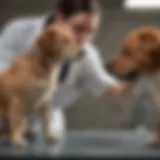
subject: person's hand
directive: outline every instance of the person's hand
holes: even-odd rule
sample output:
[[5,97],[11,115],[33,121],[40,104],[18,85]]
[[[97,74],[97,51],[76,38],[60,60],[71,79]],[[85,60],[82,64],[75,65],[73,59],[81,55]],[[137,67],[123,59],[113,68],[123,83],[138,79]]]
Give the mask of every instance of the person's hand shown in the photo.
[[115,99],[129,94],[133,92],[135,87],[136,87],[137,82],[134,82],[130,83],[122,83],[118,85],[114,85],[109,87],[107,93],[107,97],[113,99]]

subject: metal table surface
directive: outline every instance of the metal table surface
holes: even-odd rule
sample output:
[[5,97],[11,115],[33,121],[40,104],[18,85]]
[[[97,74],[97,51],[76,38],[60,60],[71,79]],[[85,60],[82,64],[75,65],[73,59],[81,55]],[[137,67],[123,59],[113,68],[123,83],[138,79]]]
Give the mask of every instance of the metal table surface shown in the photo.
[[146,157],[152,156],[150,157],[159,156],[160,158],[160,153],[158,149],[156,150],[149,149],[146,145],[147,141],[150,136],[150,133],[144,132],[143,133],[131,131],[107,131],[109,132],[103,131],[71,131],[66,134],[64,140],[57,144],[53,144],[51,145],[45,144],[41,135],[38,136],[36,140],[32,141],[28,147],[22,149],[18,148],[11,147],[9,144],[1,144],[0,151],[0,156],[10,155],[11,156],[19,156],[26,157],[24,156],[47,157],[47,158],[54,157],[65,157],[69,156],[84,157],[95,157],[99,156],[118,157],[122,156],[123,157],[135,157],[139,156]]

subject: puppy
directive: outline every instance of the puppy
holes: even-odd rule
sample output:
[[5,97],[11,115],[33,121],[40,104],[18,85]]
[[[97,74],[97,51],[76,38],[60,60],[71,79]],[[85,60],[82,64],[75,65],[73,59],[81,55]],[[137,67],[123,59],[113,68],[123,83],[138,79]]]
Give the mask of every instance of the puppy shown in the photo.
[[[134,81],[138,79],[141,75],[154,79],[157,77],[160,85],[160,72],[159,74],[160,68],[160,29],[156,27],[152,26],[147,26],[149,27],[143,27],[127,35],[120,48],[116,55],[107,66],[108,70],[113,74],[119,78],[125,81]],[[160,96],[160,92],[159,94],[155,93],[157,94],[153,96],[153,100],[157,105],[157,115],[155,128],[153,136],[150,142],[148,143],[152,146],[156,146],[160,140],[160,100],[159,102]],[[151,87],[153,93],[155,94],[152,87]]]
[[10,134],[9,138],[14,145],[23,146],[27,145],[27,141],[24,137],[25,127],[26,129],[26,123],[29,117],[33,114],[39,114],[41,119],[44,133],[47,140],[51,141],[56,139],[50,128],[50,111],[52,106],[51,102],[58,84],[57,85],[57,80],[61,63],[65,60],[69,58],[73,58],[78,51],[78,47],[75,42],[74,36],[71,30],[68,26],[63,26],[56,24],[58,25],[52,25],[47,28],[39,35],[35,41],[34,47],[25,53],[25,54],[14,61],[11,66],[4,71],[0,73],[0,116],[7,119],[9,122],[9,130]]

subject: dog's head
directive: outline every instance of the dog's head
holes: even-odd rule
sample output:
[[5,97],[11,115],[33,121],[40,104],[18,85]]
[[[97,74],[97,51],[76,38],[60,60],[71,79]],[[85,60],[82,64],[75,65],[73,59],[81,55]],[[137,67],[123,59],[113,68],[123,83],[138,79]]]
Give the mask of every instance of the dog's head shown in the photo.
[[139,77],[139,75],[144,74],[152,74],[160,70],[160,31],[158,28],[154,27],[145,27],[129,34],[125,39],[121,47],[116,56],[113,60],[111,60],[107,66],[108,70],[117,76],[123,79],[133,80]]
[[76,43],[74,35],[70,27],[66,25],[54,24],[56,25],[52,25],[46,28],[42,33],[37,39],[36,44],[37,42],[38,47],[40,50],[42,52],[47,56],[51,58],[56,58],[60,60],[66,59],[68,58],[72,58],[77,55],[75,54],[78,52],[78,48],[79,48],[77,44]]

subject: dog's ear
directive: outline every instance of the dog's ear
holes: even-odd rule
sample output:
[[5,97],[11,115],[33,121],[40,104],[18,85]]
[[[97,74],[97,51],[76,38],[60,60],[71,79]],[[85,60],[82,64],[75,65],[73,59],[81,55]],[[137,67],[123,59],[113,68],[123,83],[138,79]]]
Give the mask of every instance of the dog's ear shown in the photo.
[[38,46],[42,51],[48,53],[46,52],[51,52],[51,48],[56,40],[57,39],[57,35],[56,28],[49,26],[51,27],[49,27],[44,31],[43,32],[38,38],[36,43],[37,43]]
[[160,43],[159,46],[151,51],[151,55],[154,61],[158,63],[159,63],[160,66]]
[[50,41],[53,43],[56,39],[57,41],[57,35],[58,31],[57,30],[57,26],[52,26],[54,25],[50,26],[49,26],[44,33],[45,36],[45,40],[49,42]]
[[158,28],[154,27],[147,27],[144,29],[140,30],[139,35],[139,37],[141,41],[145,46],[145,47],[148,51],[153,64],[151,64],[155,67],[153,68],[159,68],[160,66],[160,33]]
[[142,45],[143,45],[146,55],[146,58],[145,58],[147,61],[148,65],[147,67],[151,69],[149,70],[154,72],[160,69],[160,33],[158,28],[154,27],[147,27],[145,28],[141,28],[143,29],[139,30],[138,34],[141,44]]
[[149,30],[139,33],[139,37],[142,42],[156,41],[154,40],[156,40],[156,36],[154,32],[152,30]]
[[139,39],[144,42],[150,39],[150,34],[143,32],[139,34]]
[[138,34],[139,38],[142,42],[151,42],[152,41],[153,42],[157,40],[157,37],[159,40],[159,29],[156,27],[146,27],[141,29],[140,29]]
[[159,45],[155,48],[153,48],[150,52],[150,57],[152,62],[151,66],[152,65],[153,70],[157,71],[158,70],[160,69],[160,42]]

